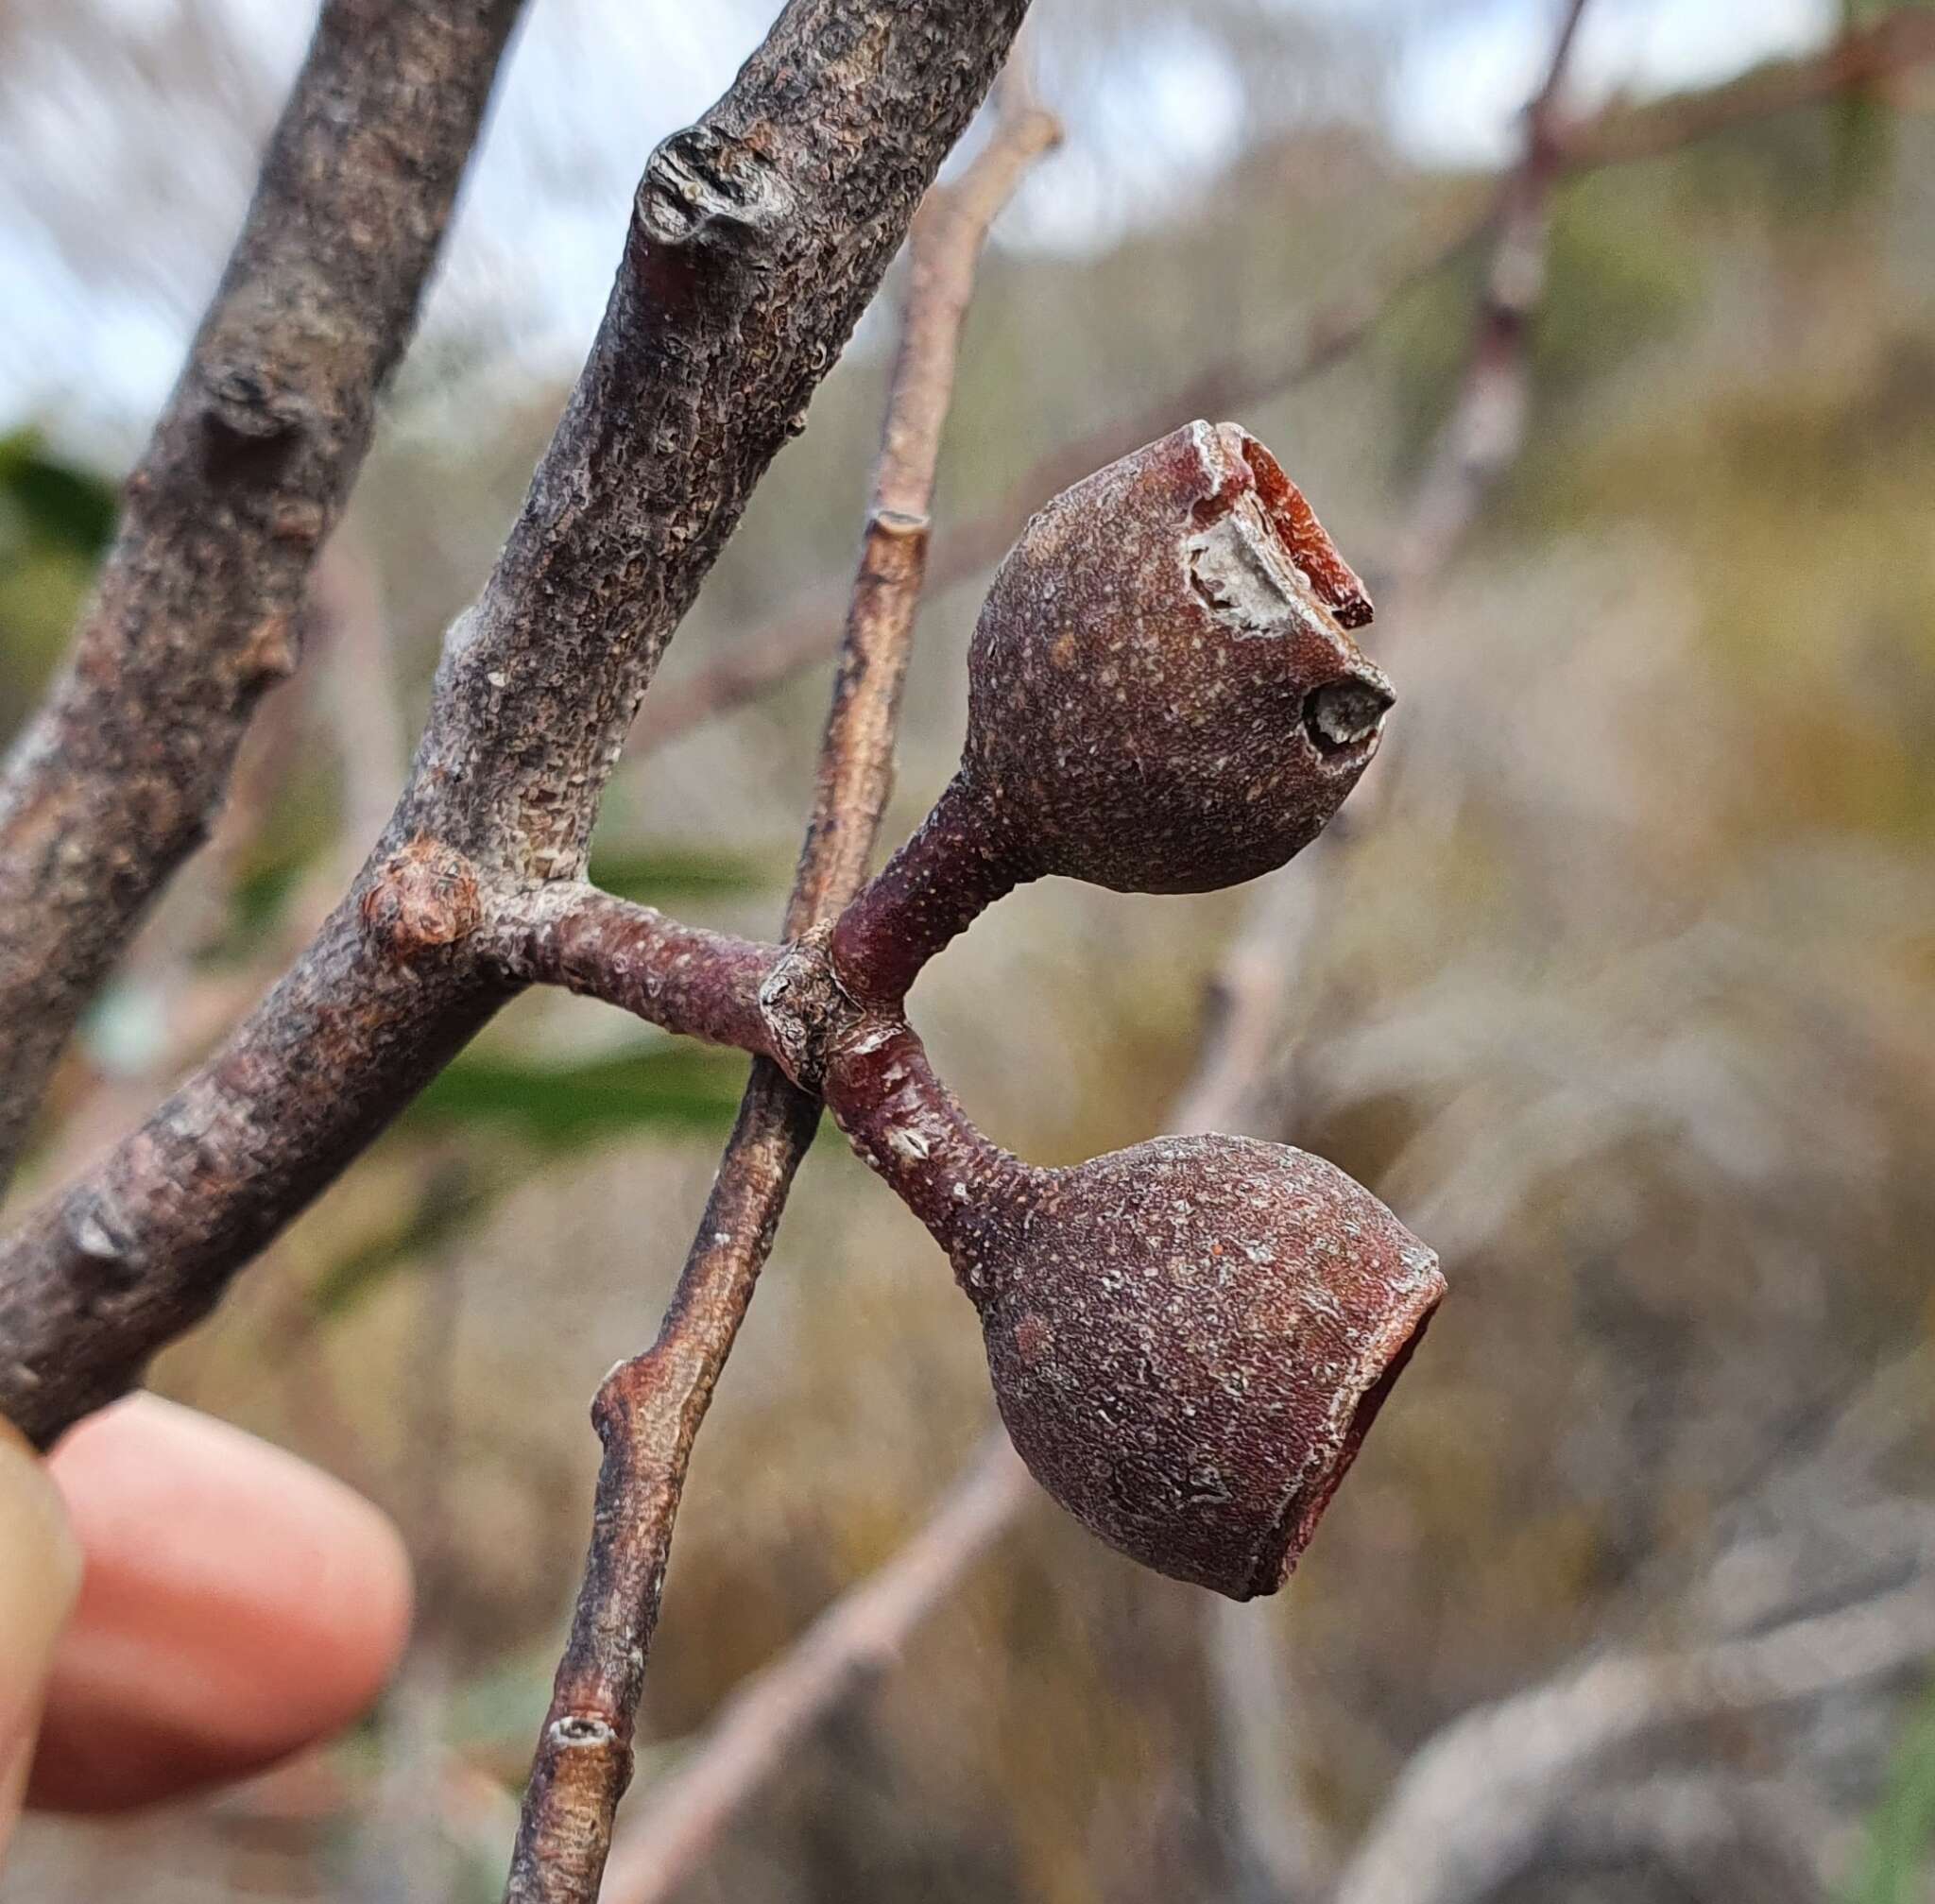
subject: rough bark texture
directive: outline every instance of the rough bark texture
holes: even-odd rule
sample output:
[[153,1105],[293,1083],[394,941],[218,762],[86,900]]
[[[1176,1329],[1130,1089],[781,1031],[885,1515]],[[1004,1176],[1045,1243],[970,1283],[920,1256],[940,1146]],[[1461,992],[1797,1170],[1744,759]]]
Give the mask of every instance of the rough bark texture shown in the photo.
[[[817,1129],[819,1104],[774,1063],[758,1059],[689,1258],[653,1348],[612,1370],[592,1409],[604,1449],[588,1564],[525,1793],[505,1895],[508,1904],[592,1904],[599,1893],[616,1807],[630,1779],[637,1709],[682,1488],[694,1440],[769,1252],[794,1175]],[[815,801],[785,919],[785,938],[816,940],[862,883],[891,785],[894,730],[924,565],[927,522],[968,279],[987,225],[1020,172],[1010,148],[1042,149],[1041,127],[1006,115],[995,144],[964,180],[955,212],[931,214],[917,235],[913,292],[892,383],[870,515],[821,752]],[[768,1019],[805,1037],[806,1014],[774,974],[761,1000]],[[985,28],[997,55],[1019,26],[1018,5]],[[802,974],[813,961],[792,959],[788,969]]]
[[306,62],[270,143],[243,232],[179,383],[126,489],[122,523],[62,675],[13,751],[0,791],[0,1185],[5,1181],[60,1048],[149,901],[205,833],[258,697],[293,670],[309,569],[343,502],[370,437],[376,391],[402,351],[521,0],[328,0]]
[[316,1194],[482,1023],[511,988],[463,935],[420,946],[387,928],[392,885],[475,878],[479,920],[523,881],[576,877],[605,780],[662,648],[771,457],[800,423],[810,393],[845,344],[934,172],[985,91],[1024,11],[1024,0],[978,7],[964,0],[794,0],[717,106],[655,153],[642,183],[618,280],[591,357],[490,582],[447,640],[427,730],[389,831],[352,891],[293,971],[205,1068],[80,1184],[32,1216],[0,1253],[0,1409],[41,1444],[131,1383],[155,1349],[209,1309],[232,1273]]

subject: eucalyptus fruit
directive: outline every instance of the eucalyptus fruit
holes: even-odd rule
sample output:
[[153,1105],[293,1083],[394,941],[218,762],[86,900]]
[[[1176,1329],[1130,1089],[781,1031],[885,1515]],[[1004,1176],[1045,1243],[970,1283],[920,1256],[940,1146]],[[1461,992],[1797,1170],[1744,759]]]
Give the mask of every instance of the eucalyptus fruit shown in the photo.
[[1161,1138],[1066,1169],[1036,1169],[985,1140],[933,1072],[917,1037],[900,1021],[868,1018],[835,1043],[825,1082],[828,1101],[844,1131],[938,1238],[981,1318],[995,1397],[1013,1443],[1043,1488],[1103,1539],[1156,1570],[1243,1600],[1276,1589],[1295,1563],[1446,1289],[1434,1257],[1381,1203],[1329,1163],[1289,1146],[1218,1135]]
[[1014,1444],[1042,1486],[1097,1535],[1151,1568],[1241,1600],[1276,1589],[1295,1563],[1446,1289],[1434,1257],[1378,1200],[1328,1163],[1286,1146],[1216,1135],[1163,1138],[1068,1169],[1038,1170],[987,1141],[939,1080],[904,1016],[905,993],[927,960],[1016,883],[1056,873],[1126,891],[1182,892],[1222,887],[1280,866],[1333,815],[1376,752],[1392,691],[1351,637],[1372,613],[1364,592],[1276,459],[1241,427],[1195,422],[1123,458],[1054,499],[1032,520],[996,575],[970,649],[968,728],[960,768],[919,830],[825,935],[787,947],[760,993],[772,1052],[796,1081],[820,1090],[840,1126],[940,1241],[980,1314],[996,1399]]
[[1217,1135],[1159,1139],[1064,1170],[1033,1173],[1010,1196],[991,1200],[965,1221],[952,1251],[960,1279],[979,1308],[997,1403],[1017,1449],[1046,1490],[1104,1540],[1158,1570],[1241,1600],[1275,1590],[1287,1578],[1445,1291],[1435,1258],[1375,1198],[1330,1164],[1290,1146]]
[[978,623],[969,663],[969,722],[962,772],[1038,873],[1067,875],[1126,892],[1200,892],[1245,881],[1282,865],[1319,832],[1370,762],[1392,693],[1347,631],[1370,619],[1369,601],[1269,452],[1237,426],[1194,423],[1117,462],[1060,495],[1035,516],[999,570]]
[[978,622],[969,660],[969,720],[960,770],[924,826],[835,931],[834,961],[874,1003],[889,1003],[937,948],[1012,885],[1045,875],[1066,875],[1130,893],[1214,890],[1280,866],[1320,832],[1375,755],[1393,692],[1350,634],[1372,617],[1369,598],[1275,457],[1238,425],[1196,421],[1119,460],[1053,499],[1033,518],[1000,567]]

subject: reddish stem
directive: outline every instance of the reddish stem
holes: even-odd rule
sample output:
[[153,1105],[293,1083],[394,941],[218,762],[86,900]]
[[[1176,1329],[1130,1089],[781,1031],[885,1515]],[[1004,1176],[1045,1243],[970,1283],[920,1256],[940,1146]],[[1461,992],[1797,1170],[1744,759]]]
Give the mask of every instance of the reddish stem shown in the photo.
[[1035,1174],[1031,1166],[991,1141],[970,1121],[950,1090],[937,1078],[918,1036],[899,1018],[866,1017],[838,1038],[829,1055],[823,1089],[827,1106],[855,1149],[924,1224],[951,1257],[961,1217],[971,1210],[1007,1200]]
[[764,1055],[774,1055],[771,1036],[760,1007],[759,990],[781,955],[779,947],[682,924],[657,911],[584,885],[536,893],[523,910],[498,923],[499,954],[508,974],[524,983],[554,985],[608,1003],[672,1032]]
[[922,967],[990,905],[1034,876],[1023,855],[1011,845],[990,803],[964,773],[958,773],[942,793],[923,824],[843,913],[834,930],[830,952],[840,985],[863,1007],[885,1014],[897,1013]]

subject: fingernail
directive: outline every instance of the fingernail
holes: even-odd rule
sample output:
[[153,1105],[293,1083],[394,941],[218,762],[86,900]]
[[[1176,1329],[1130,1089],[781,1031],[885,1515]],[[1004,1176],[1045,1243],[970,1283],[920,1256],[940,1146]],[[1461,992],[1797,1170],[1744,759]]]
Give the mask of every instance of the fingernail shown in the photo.
[[24,1777],[54,1651],[74,1603],[81,1576],[81,1557],[57,1489],[43,1464],[11,1427],[0,1421],[0,1834]]

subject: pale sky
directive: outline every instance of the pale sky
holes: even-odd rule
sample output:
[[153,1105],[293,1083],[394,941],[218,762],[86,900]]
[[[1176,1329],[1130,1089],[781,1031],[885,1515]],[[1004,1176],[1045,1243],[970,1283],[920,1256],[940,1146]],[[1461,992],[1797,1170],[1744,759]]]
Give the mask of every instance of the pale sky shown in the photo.
[[[36,418],[77,450],[124,455],[163,395],[239,217],[260,129],[300,56],[314,9],[286,0],[57,0],[52,30],[32,32],[0,78],[0,425]],[[558,373],[577,362],[603,306],[635,178],[649,148],[721,92],[773,9],[750,0],[701,8],[625,0],[534,0],[432,300],[425,334],[446,349]],[[1110,241],[1128,221],[1160,214],[1228,158],[1242,82],[1226,51],[1179,7],[1136,37],[1124,32],[1051,94],[1070,126],[1069,147],[1039,172],[1002,227],[1003,243],[1076,250]],[[1382,117],[1408,149],[1430,163],[1493,163],[1511,152],[1516,115],[1549,52],[1553,0],[1274,0],[1290,11],[1373,25],[1395,47],[1384,94],[1338,104]],[[1819,43],[1834,24],[1830,0],[1594,0],[1573,66],[1582,97],[1710,82],[1779,51]],[[1070,0],[1037,0],[1049,80],[1076,26]]]

